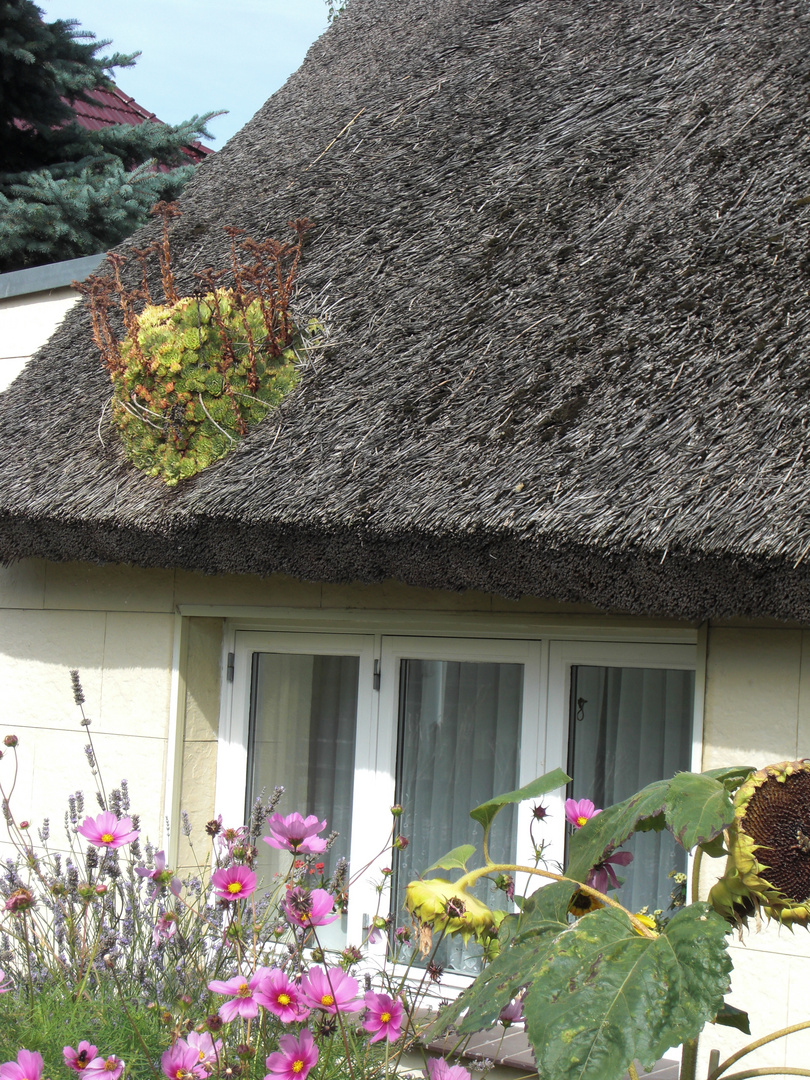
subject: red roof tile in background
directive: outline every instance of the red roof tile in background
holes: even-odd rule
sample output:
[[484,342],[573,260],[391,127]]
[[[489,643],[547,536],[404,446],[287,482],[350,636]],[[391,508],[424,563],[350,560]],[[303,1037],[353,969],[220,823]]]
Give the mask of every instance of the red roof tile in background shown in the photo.
[[[146,121],[161,122],[157,116],[142,107],[131,97],[114,85],[107,89],[94,89],[87,93],[93,102],[75,101],[71,104],[78,123],[87,129],[96,130],[117,124],[129,124],[136,125]],[[182,149],[184,153],[195,164],[203,160],[208,154],[213,153],[212,149],[195,140]]]

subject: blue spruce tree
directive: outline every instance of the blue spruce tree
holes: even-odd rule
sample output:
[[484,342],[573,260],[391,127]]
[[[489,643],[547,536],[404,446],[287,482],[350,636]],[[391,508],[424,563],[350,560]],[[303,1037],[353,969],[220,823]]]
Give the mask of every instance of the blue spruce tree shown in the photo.
[[155,121],[89,130],[77,122],[72,103],[89,100],[88,91],[111,86],[110,74],[115,68],[132,65],[138,54],[98,56],[109,42],[98,42],[92,33],[80,30],[75,20],[45,23],[42,11],[30,0],[0,0],[0,261],[0,273],[100,252],[118,243],[144,222],[156,201],[175,199],[194,169],[182,149],[198,137],[211,137],[204,127],[214,112],[172,127]]

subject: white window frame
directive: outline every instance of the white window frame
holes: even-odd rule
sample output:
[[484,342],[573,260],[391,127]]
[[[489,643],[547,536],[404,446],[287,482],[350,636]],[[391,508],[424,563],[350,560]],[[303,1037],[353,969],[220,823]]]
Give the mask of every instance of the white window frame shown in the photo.
[[[547,722],[546,727],[546,758],[563,760],[563,770],[567,767],[569,727],[569,710],[572,668],[578,666],[681,670],[697,671],[697,645],[634,642],[555,640],[549,642]],[[702,731],[698,731],[698,710],[696,700],[693,704],[693,715],[690,769],[699,772],[701,765]],[[555,831],[550,837],[548,859],[563,863],[565,851],[564,837]],[[547,802],[550,814],[557,820],[564,817],[565,790],[552,793]]]
[[[357,944],[364,935],[364,924],[376,908],[377,894],[372,884],[386,860],[377,857],[390,825],[389,809],[395,792],[398,679],[391,677],[400,659],[480,660],[523,663],[524,677],[519,785],[567,763],[568,707],[572,665],[689,669],[696,671],[691,767],[699,771],[702,739],[702,687],[698,630],[681,626],[640,628],[620,619],[614,626],[581,620],[446,616],[421,613],[275,611],[262,620],[252,608],[248,619],[242,612],[193,607],[180,611],[189,615],[230,615],[223,638],[223,673],[229,652],[236,655],[233,683],[223,677],[215,805],[224,820],[241,820],[244,812],[251,666],[244,658],[254,651],[286,651],[317,654],[356,655],[360,658],[351,858],[352,868],[369,866],[364,885],[354,886],[348,921],[348,942]],[[548,860],[562,859],[564,847],[563,790],[543,798],[551,816],[545,832]],[[524,803],[518,814],[518,862],[528,857],[528,829],[532,805]],[[442,985],[466,985],[467,976],[447,976]],[[379,693],[373,689],[375,670],[381,673]],[[234,778],[245,777],[241,786]]]

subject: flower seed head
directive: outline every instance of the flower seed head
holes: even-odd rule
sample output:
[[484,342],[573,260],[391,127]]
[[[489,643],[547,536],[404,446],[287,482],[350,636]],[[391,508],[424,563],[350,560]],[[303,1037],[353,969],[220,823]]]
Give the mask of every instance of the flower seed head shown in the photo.
[[729,829],[729,858],[725,875],[710,891],[709,900],[720,913],[731,919],[742,919],[761,906],[767,915],[780,921],[805,923],[810,921],[810,761],[792,761],[772,765],[752,774],[739,789],[735,797],[735,821]]

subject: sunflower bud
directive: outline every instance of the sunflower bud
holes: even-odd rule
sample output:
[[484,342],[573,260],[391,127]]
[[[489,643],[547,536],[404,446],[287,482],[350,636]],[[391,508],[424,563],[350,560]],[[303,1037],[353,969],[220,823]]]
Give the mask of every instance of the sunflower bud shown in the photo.
[[495,927],[496,920],[492,911],[464,889],[445,879],[414,880],[407,886],[405,905],[420,923],[445,930],[449,934],[460,934],[466,944],[472,936],[481,943]]
[[710,891],[709,900],[718,912],[730,919],[743,919],[757,908],[762,908],[768,917],[781,921],[807,923],[810,919],[810,761],[802,760],[771,765],[751,775],[737,791],[734,802],[735,819],[728,831],[728,860],[725,874]]

